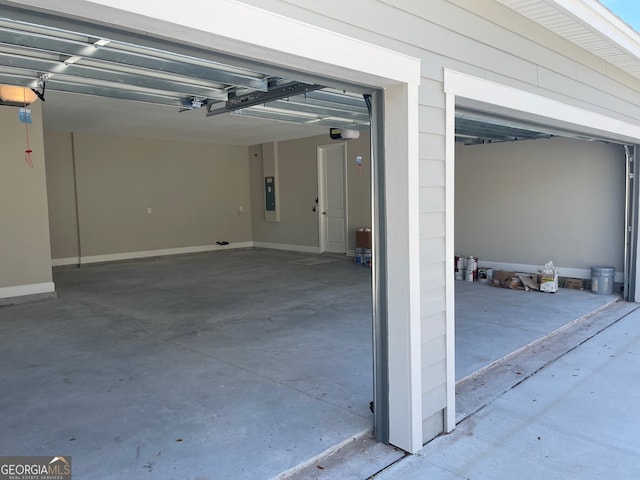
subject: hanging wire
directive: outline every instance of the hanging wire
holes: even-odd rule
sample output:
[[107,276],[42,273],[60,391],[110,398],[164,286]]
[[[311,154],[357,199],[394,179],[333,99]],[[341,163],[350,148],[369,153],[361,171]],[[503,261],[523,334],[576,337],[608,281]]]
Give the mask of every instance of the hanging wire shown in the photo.
[[[30,168],[34,168],[33,162],[31,157],[32,149],[30,148],[29,131],[29,125],[28,121],[25,121],[26,135],[26,145],[27,147],[25,151],[25,161]],[[24,105],[25,115],[26,116],[27,105],[26,98],[26,88],[23,92],[23,101]]]

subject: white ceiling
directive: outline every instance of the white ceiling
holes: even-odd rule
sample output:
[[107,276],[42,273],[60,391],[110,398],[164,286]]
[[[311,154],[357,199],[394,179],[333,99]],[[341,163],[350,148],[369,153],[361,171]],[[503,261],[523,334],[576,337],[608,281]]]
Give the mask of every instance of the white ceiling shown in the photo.
[[63,92],[47,91],[43,108],[45,130],[103,134],[204,143],[243,145],[252,145],[273,141],[281,141],[318,135],[328,135],[328,127],[290,123],[272,120],[243,117],[228,114],[206,117],[206,109],[179,112],[178,108],[110,98],[74,94]]

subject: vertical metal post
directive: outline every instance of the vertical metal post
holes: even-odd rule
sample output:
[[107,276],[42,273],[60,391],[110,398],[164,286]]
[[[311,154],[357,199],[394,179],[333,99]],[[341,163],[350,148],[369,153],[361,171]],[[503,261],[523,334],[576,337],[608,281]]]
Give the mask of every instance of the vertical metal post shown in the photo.
[[631,146],[625,145],[626,169],[626,191],[625,214],[625,237],[624,262],[623,297],[625,301],[635,302],[636,278],[636,266],[638,255],[638,225],[639,191],[638,187],[640,183],[639,172],[637,171],[638,159],[640,151],[636,146]]
[[389,413],[388,342],[387,293],[387,279],[386,264],[387,260],[386,241],[386,222],[384,137],[383,124],[383,92],[377,90],[371,94],[363,95],[369,111],[371,139],[371,188],[372,234],[372,289],[373,353],[374,426],[376,441],[384,443],[389,443]]

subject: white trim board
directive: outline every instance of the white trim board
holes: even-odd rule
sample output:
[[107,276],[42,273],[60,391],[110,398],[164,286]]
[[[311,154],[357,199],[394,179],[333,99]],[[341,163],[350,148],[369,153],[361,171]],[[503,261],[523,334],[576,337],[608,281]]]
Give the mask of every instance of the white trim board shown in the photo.
[[[447,406],[445,412],[445,430],[448,434],[456,428],[456,416],[455,407],[456,397],[455,388],[456,384],[455,367],[455,277],[451,263],[455,256],[454,230],[455,222],[455,135],[447,134],[445,140],[445,233],[445,253],[446,257],[445,288],[445,326],[446,330],[445,341],[446,355],[445,353],[447,383],[446,384]],[[445,131],[450,132],[455,131],[455,95],[445,94],[445,120],[446,124]]]
[[309,253],[321,253],[319,247],[287,244],[283,244],[263,242],[240,242],[222,246],[216,244],[210,245],[143,251],[126,252],[100,255],[81,257],[72,257],[52,259],[52,267],[84,264],[101,263],[146,258],[207,252],[211,251],[230,250],[244,248],[262,248],[276,250]]
[[81,260],[80,257],[68,257],[64,258],[60,258],[52,259],[51,262],[51,266],[54,267],[73,265],[79,265]]
[[[497,262],[485,261],[480,261],[481,266],[491,268],[495,270],[504,270],[513,272],[530,273],[537,273],[542,267],[542,265],[537,265],[521,264]],[[591,279],[591,270],[587,269],[564,267],[560,267],[556,266],[559,272],[559,276],[584,279]],[[624,272],[615,271],[614,282],[623,283]]]
[[42,283],[3,287],[0,287],[0,298],[6,298],[19,297],[29,295],[34,295],[55,292],[55,286],[53,282],[46,282]]
[[267,249],[288,251],[310,253],[322,253],[319,247],[299,245],[285,244],[272,243],[266,242],[251,242],[254,244],[251,246],[258,248],[263,248]]
[[640,142],[640,126],[593,111],[578,107],[534,93],[448,69],[444,69],[444,86],[445,92],[456,96],[456,105],[479,108],[490,113],[509,114],[517,118],[567,130],[579,132],[584,135],[610,139],[624,143],[633,144]]
[[127,260],[155,257],[207,252],[212,251],[254,247],[253,242],[239,242],[223,246],[215,244],[199,246],[183,247],[145,251],[137,251],[98,255],[91,256],[60,258],[62,259],[52,259],[52,266],[58,266],[84,264],[98,263]]

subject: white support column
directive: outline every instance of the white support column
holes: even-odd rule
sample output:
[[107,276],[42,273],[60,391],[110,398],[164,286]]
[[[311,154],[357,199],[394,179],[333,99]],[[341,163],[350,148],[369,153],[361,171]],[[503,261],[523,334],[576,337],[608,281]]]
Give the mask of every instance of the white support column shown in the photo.
[[453,264],[455,253],[454,233],[455,193],[455,95],[446,94],[446,126],[445,175],[446,179],[445,194],[445,255],[446,259],[445,290],[446,312],[445,310],[446,333],[446,393],[445,430],[448,433],[454,430],[456,424],[455,403],[455,386],[456,382],[455,369],[455,280]]
[[388,321],[389,396],[390,443],[412,453],[419,451],[422,447],[422,404],[421,369],[419,238],[419,199],[417,85],[401,85],[385,89],[385,164],[387,257]]

